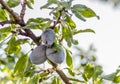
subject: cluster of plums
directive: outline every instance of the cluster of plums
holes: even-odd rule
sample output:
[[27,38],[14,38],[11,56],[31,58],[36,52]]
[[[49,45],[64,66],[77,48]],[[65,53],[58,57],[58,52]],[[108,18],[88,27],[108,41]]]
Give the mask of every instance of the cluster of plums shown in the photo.
[[60,46],[61,49],[59,51],[52,48],[54,47],[52,45],[54,44],[55,36],[56,38],[54,31],[51,29],[47,29],[42,33],[41,37],[42,41],[44,44],[36,47],[31,53],[30,55],[30,59],[32,63],[37,65],[40,64],[44,63],[46,60],[49,60],[54,63],[59,64],[60,64],[64,61],[65,55],[64,49],[61,47]]

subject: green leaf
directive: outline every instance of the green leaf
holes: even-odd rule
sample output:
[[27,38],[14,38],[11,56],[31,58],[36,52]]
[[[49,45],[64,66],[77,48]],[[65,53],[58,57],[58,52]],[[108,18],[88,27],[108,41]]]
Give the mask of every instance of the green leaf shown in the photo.
[[7,15],[4,9],[3,8],[2,10],[0,6],[0,21],[6,21],[7,19]]
[[27,21],[27,26],[24,28],[35,29],[39,29],[44,30],[45,28],[50,26],[51,22],[51,20],[46,18],[45,19],[43,18],[34,18],[36,19],[32,18]]
[[85,22],[87,20],[77,11],[72,10],[72,13],[79,19]]
[[88,18],[95,17],[96,16],[95,12],[91,9],[90,8],[86,8],[86,9],[80,11],[80,12],[84,17]]
[[8,55],[7,58],[8,62],[15,62],[15,57]]
[[35,75],[34,75],[32,79],[32,83],[35,84],[39,84],[39,78],[40,78],[39,74]]
[[46,4],[41,7],[41,9],[44,8],[48,8],[50,5],[55,4],[59,1],[55,0],[48,0]]
[[43,78],[47,76],[49,74],[44,72],[39,74],[41,78]]
[[113,74],[106,75],[101,78],[108,80],[113,81],[115,77],[115,73],[111,73]]
[[32,5],[33,1],[32,3],[31,0],[28,0],[27,3],[27,7],[31,9],[33,9]]
[[74,31],[74,35],[80,33],[87,33],[85,32],[95,33],[95,31],[91,29],[86,29],[82,30],[76,30]]
[[19,75],[23,73],[26,66],[26,62],[27,62],[28,57],[25,53],[25,55],[22,55],[17,62],[14,69],[14,74],[19,74]]
[[66,20],[65,20],[70,27],[72,28],[76,28],[76,25],[75,22],[71,19],[72,18],[67,15],[66,16]]
[[55,84],[62,84],[62,80],[61,82],[60,78],[57,78],[57,83]]
[[66,23],[62,21],[61,23],[62,27],[62,34],[67,43],[68,46],[71,47],[73,38],[73,34],[71,28],[67,26],[69,25],[65,24]]
[[72,42],[74,45],[78,45],[79,44],[78,40],[74,40],[73,38]]
[[103,71],[101,66],[97,65],[99,66],[95,66],[94,71],[93,80],[96,80],[97,79],[99,75],[101,75]]
[[75,73],[69,68],[64,68],[68,70],[68,71],[71,76],[75,76]]
[[66,49],[66,62],[67,66],[71,69],[73,68],[73,64],[72,57],[69,51]]
[[10,34],[11,28],[12,27],[6,27],[4,28],[0,28],[0,40],[5,40],[6,37]]
[[34,4],[34,0],[30,0],[31,3]]
[[10,27],[0,28],[0,33],[6,33],[11,32],[11,27],[9,26]]
[[60,44],[55,43],[53,44],[53,48],[56,52],[57,49],[57,51],[61,51],[61,47]]
[[94,69],[92,65],[91,64],[87,64],[84,70],[84,73],[82,75],[85,81],[87,81],[92,77],[94,73]]
[[120,83],[120,74],[119,76],[115,76],[114,80],[112,81],[115,83]]
[[18,39],[17,42],[19,44],[24,44],[30,42],[28,40],[30,39],[27,38],[25,39]]
[[19,5],[21,0],[8,0],[7,5],[10,7],[15,7]]
[[71,7],[71,5],[73,0],[69,0],[68,2],[64,1],[61,2],[61,5],[67,9],[70,9]]
[[7,44],[8,44],[6,48],[5,47],[5,51],[9,54],[13,54],[11,53],[17,54],[18,54],[18,53],[21,49],[21,47],[19,43],[17,41],[14,35],[13,35],[10,40],[9,40]]
[[57,81],[55,76],[54,79],[53,79],[51,84],[57,84]]
[[[99,18],[94,11],[86,6],[81,4],[77,4],[72,7],[72,12],[75,13],[76,17],[78,17],[80,19],[79,17],[80,17],[81,14],[83,17],[85,17],[85,18],[97,17],[99,19]],[[83,21],[84,21],[84,18]],[[79,17],[78,16],[79,16]],[[82,19],[81,20],[82,20]]]

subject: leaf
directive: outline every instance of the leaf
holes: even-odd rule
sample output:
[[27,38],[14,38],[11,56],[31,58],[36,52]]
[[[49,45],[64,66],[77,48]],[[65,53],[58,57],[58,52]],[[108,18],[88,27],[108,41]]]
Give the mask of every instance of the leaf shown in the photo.
[[34,75],[32,79],[32,83],[35,84],[39,84],[39,76],[40,78],[39,74],[35,75]]
[[4,9],[3,8],[2,10],[0,6],[0,21],[6,21],[7,19],[7,15]]
[[97,65],[99,66],[95,66],[94,71],[93,80],[96,80],[97,79],[99,75],[101,75],[103,71],[101,66]]
[[51,84],[57,84],[57,81],[55,77],[53,78],[55,79],[53,79]]
[[21,50],[21,46],[20,45],[17,41],[14,35],[13,35],[10,40],[9,40],[7,44],[8,44],[6,48],[5,47],[5,51],[9,54],[13,54],[12,53],[16,54]]
[[25,53],[25,55],[22,55],[17,62],[14,69],[14,74],[19,74],[19,75],[23,73],[26,66],[26,62],[27,62],[28,57]]
[[91,29],[86,29],[82,30],[76,30],[74,31],[74,35],[80,33],[87,33],[85,32],[95,33],[95,31]]
[[50,5],[55,4],[59,1],[55,0],[48,0],[46,4],[41,7],[41,9],[44,8],[48,8]]
[[115,73],[111,73],[113,74],[106,75],[101,78],[108,80],[113,81],[115,77]]
[[25,39],[18,39],[17,42],[19,44],[24,44],[30,42],[28,40],[30,39],[27,38]]
[[65,20],[70,27],[72,28],[76,28],[76,25],[75,22],[71,19],[72,18],[67,15],[66,16],[66,20]]
[[47,76],[49,74],[44,72],[39,74],[41,78],[43,78]]
[[[1,28],[0,31],[0,40],[5,40],[5,36],[6,37],[10,34],[11,28],[12,27],[3,27],[5,28]],[[1,44],[0,43],[0,45],[1,45]]]
[[62,80],[61,82],[60,78],[57,78],[57,83],[55,84],[62,84]]
[[115,83],[120,83],[120,74],[119,76],[115,76],[114,80],[112,81]]
[[32,4],[32,3],[34,3],[29,0],[27,2],[27,7],[31,9],[33,9]]
[[89,8],[84,9],[86,10],[81,10],[80,12],[84,17],[89,18],[96,16],[95,12],[91,9]]
[[72,1],[74,0],[68,0],[70,1],[65,2],[67,1],[62,1],[61,4],[64,8],[65,6],[65,9],[70,9],[71,7]]
[[11,32],[11,27],[9,26],[10,27],[0,28],[0,33],[6,33]]
[[19,5],[21,0],[8,0],[7,5],[12,8],[13,7],[15,7]]
[[51,22],[51,20],[46,18],[45,19],[43,18],[34,18],[36,19],[32,18],[27,21],[27,26],[24,28],[35,29],[39,29],[44,30],[45,28],[50,26]]
[[[76,16],[77,17],[82,20],[82,18],[80,17],[84,16],[83,17],[87,18],[96,17],[99,19],[99,18],[93,10],[84,5],[80,4],[77,4],[72,7],[72,11]],[[84,18],[83,21],[85,21]],[[82,16],[80,16],[81,14]]]
[[75,73],[69,68],[64,68],[68,70],[68,71],[71,76],[75,76]]
[[31,3],[34,4],[34,0],[30,0]]
[[73,39],[72,42],[74,45],[78,45],[79,44],[78,40]]
[[71,69],[73,68],[73,64],[72,57],[69,51],[66,49],[66,62],[67,66]]
[[72,31],[70,27],[68,27],[67,23],[66,25],[64,21],[61,21],[62,29],[62,34],[67,43],[68,46],[71,47],[73,39],[73,35]]
[[61,47],[60,44],[55,43],[53,44],[53,48],[56,52],[57,49],[57,51],[61,51]]
[[87,81],[92,77],[94,73],[94,69],[92,65],[91,64],[87,64],[82,75],[85,81]]
[[72,10],[72,13],[75,14],[76,17],[81,20],[85,22],[87,20],[77,11]]

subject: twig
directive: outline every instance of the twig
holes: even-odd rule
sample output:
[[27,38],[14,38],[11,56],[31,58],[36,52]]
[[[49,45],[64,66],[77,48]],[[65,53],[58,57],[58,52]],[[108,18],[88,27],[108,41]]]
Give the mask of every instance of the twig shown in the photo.
[[59,14],[58,18],[54,23],[52,27],[53,30],[57,24],[60,23],[60,19],[62,15],[62,10],[63,12],[65,8],[61,8],[63,9],[59,10]]
[[23,2],[21,11],[20,16],[22,20],[23,20],[25,13],[26,8],[27,0],[24,0]]
[[0,25],[3,26],[6,24],[16,24],[16,21],[12,21],[8,20],[6,21],[0,22]]

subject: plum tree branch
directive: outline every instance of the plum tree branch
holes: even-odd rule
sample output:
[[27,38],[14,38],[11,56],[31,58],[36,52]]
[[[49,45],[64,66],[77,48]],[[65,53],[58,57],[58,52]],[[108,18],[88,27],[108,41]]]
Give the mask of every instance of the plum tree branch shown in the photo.
[[20,16],[22,20],[23,20],[25,13],[26,8],[27,0],[24,0],[23,2],[21,11]]
[[[24,0],[22,7],[22,9],[20,15],[20,16],[16,13],[2,0],[0,0],[1,7],[2,5],[3,7],[3,8],[7,10],[13,17],[15,21],[9,21],[1,22],[1,25],[8,24],[12,24],[13,23],[18,24],[22,27],[26,26],[26,25],[23,19],[25,14],[26,6],[26,1],[28,0]],[[34,34],[30,29],[22,29],[26,32],[24,32],[20,30],[19,29],[19,34],[25,36],[29,37],[30,38],[38,45],[40,45],[40,41],[39,43],[40,38],[37,38]],[[69,80],[62,70],[61,70],[57,67],[59,66],[51,62],[53,67],[54,69],[55,67],[55,70],[66,84],[71,84]],[[60,14],[57,20],[54,24],[52,28],[54,29],[57,24],[58,24],[62,14],[62,11],[65,9],[61,9],[60,12]]]
[[60,21],[62,14],[62,10],[63,12],[65,8],[61,8],[61,10],[59,10],[59,15],[57,19],[54,23],[52,27],[53,30],[57,24],[61,22]]
[[16,21],[12,21],[8,20],[6,21],[0,22],[0,25],[3,26],[6,24],[16,24]]

